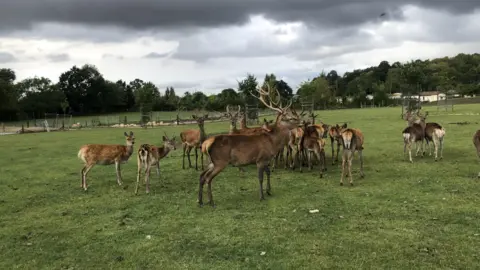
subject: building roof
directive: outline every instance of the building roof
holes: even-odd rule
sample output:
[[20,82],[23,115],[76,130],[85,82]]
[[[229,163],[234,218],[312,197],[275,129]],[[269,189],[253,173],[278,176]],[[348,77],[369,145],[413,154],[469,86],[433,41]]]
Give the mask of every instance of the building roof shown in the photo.
[[419,95],[422,96],[431,96],[438,95],[441,93],[438,91],[427,91],[423,92],[420,92]]

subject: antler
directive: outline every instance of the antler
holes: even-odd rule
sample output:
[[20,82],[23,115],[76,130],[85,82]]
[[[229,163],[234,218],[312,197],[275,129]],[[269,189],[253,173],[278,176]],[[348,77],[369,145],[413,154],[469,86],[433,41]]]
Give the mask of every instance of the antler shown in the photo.
[[[267,107],[273,110],[283,114],[292,104],[292,99],[287,106],[283,107],[281,103],[280,93],[278,91],[275,87],[271,87],[269,84],[266,84],[266,88],[268,88],[268,90],[264,90],[263,88],[257,88],[255,91],[259,93],[259,97],[255,95],[250,92],[251,95],[259,100]],[[272,95],[271,97],[272,88],[276,91],[276,97],[277,101],[276,102],[272,101]],[[265,101],[265,96],[269,96],[269,102]]]
[[168,140],[168,136],[166,132],[164,131],[165,136]]

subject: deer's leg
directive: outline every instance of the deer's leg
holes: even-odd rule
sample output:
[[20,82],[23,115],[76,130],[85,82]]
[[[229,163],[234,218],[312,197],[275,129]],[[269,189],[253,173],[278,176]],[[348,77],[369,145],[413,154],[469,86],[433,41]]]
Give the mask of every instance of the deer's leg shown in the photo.
[[120,187],[122,184],[121,172],[120,170],[121,168],[120,163],[121,165],[120,161],[115,161],[116,172],[117,176],[117,182]]
[[189,164],[189,168],[192,168],[193,167],[191,163],[190,152],[191,154],[192,147],[190,146],[188,146],[187,151],[187,156]]
[[203,171],[204,169],[204,161],[203,158],[204,160],[203,152],[203,150],[202,152],[200,147],[201,157],[201,167]]
[[289,145],[288,144],[283,148],[285,149],[286,147],[286,156],[283,161],[284,163],[284,168],[286,169],[290,167],[291,163],[292,155],[292,151]]
[[186,145],[184,142],[183,146],[183,150],[182,163],[182,169],[185,169],[185,155],[186,149]]
[[412,164],[413,163],[412,154],[412,148],[413,142],[410,140],[409,139],[407,146],[409,156],[409,160]]
[[[360,175],[362,179],[365,175],[364,176],[363,165],[363,150],[359,150],[358,153],[359,153],[360,167]],[[352,154],[352,158],[353,160],[353,156]]]
[[135,194],[139,193],[138,192],[138,189],[140,180],[140,176],[142,167],[140,160],[138,160],[137,171],[137,179],[135,189]]
[[83,187],[86,192],[87,188],[86,177],[88,173],[94,165],[92,164],[86,164],[82,170],[82,189]]
[[214,168],[213,163],[210,163],[207,169],[203,171],[200,175],[199,180],[199,189],[197,202],[201,207],[203,204],[203,188],[205,181],[205,176],[210,170]]
[[339,156],[340,145],[340,141],[338,139],[337,143],[337,147],[336,158],[336,162],[340,161],[339,160],[338,156]]
[[270,169],[267,164],[264,170],[265,170],[265,171],[267,178],[267,186],[266,191],[267,195],[271,196],[271,191],[270,174],[271,174]]
[[148,194],[150,191],[149,184],[150,180],[151,166],[152,165],[148,164],[147,165],[145,176],[146,188],[146,193]]
[[438,159],[438,150],[440,143],[439,139],[435,134],[433,138],[434,150],[434,156],[436,162]]
[[334,144],[335,146],[334,141],[334,140],[331,136],[330,138],[331,142],[331,146],[332,150],[331,148],[332,152],[331,150],[332,154],[332,165],[334,165],[335,161],[335,157]]
[[302,160],[298,163],[300,163],[299,166],[300,171],[302,174],[304,165],[306,159],[305,157],[305,153],[306,149],[304,149],[306,148],[302,149],[301,153],[299,153],[299,155],[301,154],[302,156]]
[[160,166],[159,165],[160,161],[157,161],[156,168],[157,175],[160,176]]
[[319,163],[320,171],[320,178],[323,178],[323,165],[321,156],[320,151],[319,149],[316,149],[315,153],[318,160],[320,164]]
[[211,185],[214,178],[215,177],[229,164],[227,163],[222,163],[211,167],[213,168],[205,174],[204,177],[204,182],[206,181],[208,186],[207,187],[207,191],[209,200],[209,204],[213,207],[215,207],[215,203],[214,203]]
[[349,152],[348,159],[348,170],[350,181],[350,185],[353,186],[353,178],[351,168],[352,168],[353,152]]
[[326,158],[326,154],[323,148],[322,150],[322,154],[324,165],[324,171],[327,171]]
[[308,152],[308,165],[309,171],[311,171],[313,167],[312,161],[313,155],[313,153],[310,149]]
[[340,185],[344,186],[343,185],[343,180],[345,173],[346,166],[345,153],[345,149],[344,152],[342,155],[342,172],[341,174]]
[[263,187],[263,179],[265,168],[266,167],[262,164],[257,164],[258,173],[259,187],[259,194],[260,200],[264,200]]
[[197,166],[198,160],[198,154],[197,149],[198,148],[194,147],[195,155],[195,170],[198,170],[198,164]]
[[440,160],[444,159],[443,158],[443,153],[444,141],[444,137],[442,137],[439,139],[440,145]]

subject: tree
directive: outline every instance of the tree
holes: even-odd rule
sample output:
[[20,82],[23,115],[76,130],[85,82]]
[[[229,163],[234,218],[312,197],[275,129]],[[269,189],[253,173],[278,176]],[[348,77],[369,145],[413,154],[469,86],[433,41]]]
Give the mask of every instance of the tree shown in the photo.
[[254,94],[258,84],[255,76],[251,74],[247,74],[247,77],[243,80],[239,82],[238,83],[238,90],[242,95],[244,99],[247,104],[258,104],[256,98],[250,94]]

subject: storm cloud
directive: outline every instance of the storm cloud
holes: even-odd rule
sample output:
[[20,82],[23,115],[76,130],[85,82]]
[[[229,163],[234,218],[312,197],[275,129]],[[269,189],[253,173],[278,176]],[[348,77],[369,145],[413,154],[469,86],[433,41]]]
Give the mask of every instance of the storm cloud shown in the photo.
[[398,11],[401,7],[410,4],[420,5],[424,7],[444,10],[454,13],[469,13],[480,6],[480,1],[402,0],[367,0],[363,1],[345,0],[245,0],[241,1],[233,0],[177,0],[173,1],[159,0],[23,0],[7,0],[2,2],[2,7],[0,11],[0,26],[6,30],[15,30],[29,28],[38,23],[52,22],[78,24],[94,26],[116,26],[139,30],[166,28],[197,27],[216,27],[230,25],[240,25],[245,23],[251,15],[260,14],[280,22],[302,21],[310,25],[326,27],[341,27],[360,24],[377,19],[381,14],[385,13],[384,19],[397,19],[401,17]]
[[[255,74],[261,80],[265,73],[274,73],[294,86],[324,70],[336,69],[339,73],[369,65],[377,65],[381,61],[407,61],[415,58],[444,56],[456,53],[474,51],[480,41],[480,1],[408,0],[223,0],[178,0],[174,1],[144,0],[4,0],[0,10],[0,65],[19,69],[19,77],[40,75],[57,77],[67,65],[96,64],[108,78],[130,80],[136,78],[151,80],[158,85],[168,85],[190,91],[197,89],[238,87],[236,82],[249,73]],[[23,54],[15,53],[23,49]]]

